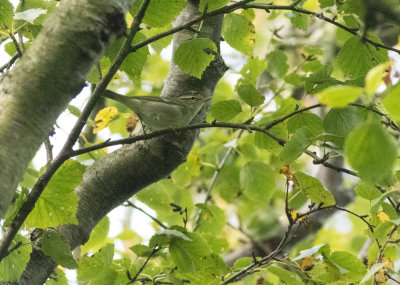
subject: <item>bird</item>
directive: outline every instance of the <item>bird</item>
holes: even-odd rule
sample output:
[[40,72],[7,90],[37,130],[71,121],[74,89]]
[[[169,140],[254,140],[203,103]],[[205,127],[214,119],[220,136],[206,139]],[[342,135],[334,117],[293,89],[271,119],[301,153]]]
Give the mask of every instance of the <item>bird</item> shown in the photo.
[[107,98],[115,100],[127,106],[136,114],[137,114],[143,124],[151,130],[156,131],[171,128],[178,128],[188,125],[203,106],[207,102],[212,98],[204,98],[195,94],[185,95],[178,97],[166,97],[144,96],[124,96],[107,89],[102,95]]

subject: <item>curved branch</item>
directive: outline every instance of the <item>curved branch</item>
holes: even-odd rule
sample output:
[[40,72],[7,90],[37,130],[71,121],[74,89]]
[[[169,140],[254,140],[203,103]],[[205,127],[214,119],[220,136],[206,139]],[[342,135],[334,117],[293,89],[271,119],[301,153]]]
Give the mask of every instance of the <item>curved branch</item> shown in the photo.
[[107,45],[125,29],[124,22],[120,20],[128,9],[132,0],[101,0],[97,1],[85,0],[61,1],[54,13],[47,18],[41,31],[31,46],[24,54],[13,69],[3,75],[0,81],[0,162],[2,168],[0,172],[0,218],[4,214],[10,204],[18,183],[22,179],[24,171],[36,153],[40,145],[47,136],[60,113],[65,110],[69,103],[84,86],[86,77],[92,65],[97,61]]
[[42,192],[54,174],[61,165],[65,161],[69,158],[66,154],[70,151],[77,140],[82,129],[96,104],[97,99],[99,98],[110,81],[129,52],[129,47],[132,40],[139,30],[139,26],[143,18],[150,0],[145,0],[132,25],[131,30],[121,49],[109,71],[94,91],[89,101],[82,112],[80,117],[68,137],[67,140],[59,154],[48,166],[46,171],[39,179],[29,194],[27,199],[18,212],[18,213],[5,233],[0,246],[0,261],[4,258],[9,246],[29,214],[33,209]]

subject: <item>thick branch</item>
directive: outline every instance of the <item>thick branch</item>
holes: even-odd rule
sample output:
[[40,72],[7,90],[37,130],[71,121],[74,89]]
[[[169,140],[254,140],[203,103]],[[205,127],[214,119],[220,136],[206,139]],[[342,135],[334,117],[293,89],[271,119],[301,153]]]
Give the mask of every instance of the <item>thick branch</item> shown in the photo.
[[54,13],[48,17],[40,34],[23,56],[14,69],[4,74],[0,81],[0,164],[2,168],[0,172],[0,217],[4,214],[10,203],[17,185],[23,175],[24,170],[35,154],[38,148],[50,131],[58,116],[67,106],[69,102],[84,86],[86,76],[92,65],[96,62],[108,43],[125,29],[123,18],[132,0],[97,0],[72,0],[62,1]]

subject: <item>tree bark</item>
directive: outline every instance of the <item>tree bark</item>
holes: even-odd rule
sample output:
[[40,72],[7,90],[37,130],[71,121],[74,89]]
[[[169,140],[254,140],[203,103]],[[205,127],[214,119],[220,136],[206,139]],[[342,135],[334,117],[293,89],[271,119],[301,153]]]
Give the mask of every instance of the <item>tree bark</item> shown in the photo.
[[40,145],[48,135],[59,114],[67,107],[69,102],[77,95],[84,86],[86,77],[91,67],[99,58],[108,43],[125,30],[124,16],[132,0],[70,0],[61,2],[55,12],[48,17],[40,33],[31,46],[12,70],[4,74],[0,79],[0,163],[1,167],[0,176],[0,218],[4,215],[13,197],[17,185],[22,178],[25,169],[34,156]]
[[[72,249],[83,244],[87,241],[94,226],[111,210],[145,187],[166,177],[175,169],[184,162],[198,135],[198,130],[172,134],[125,146],[95,162],[85,173],[82,182],[77,191],[80,198],[77,216],[79,224],[61,226],[59,230],[69,243]],[[227,69],[219,54],[203,74],[202,79],[195,78],[181,72],[177,66],[171,63],[170,70],[161,96],[177,96],[194,92],[204,97],[211,97],[217,83]],[[21,284],[42,284],[57,265],[51,259],[43,255],[39,248],[34,248],[29,262],[21,280]],[[209,19],[204,22],[198,37],[210,38],[219,46],[223,16],[219,15]],[[199,15],[196,1],[190,1],[189,5],[184,9],[176,22],[177,26]],[[194,32],[185,30],[174,35],[174,52],[181,43],[193,38]],[[192,122],[199,122],[204,121],[209,106],[204,106]],[[198,28],[197,24],[194,28]]]

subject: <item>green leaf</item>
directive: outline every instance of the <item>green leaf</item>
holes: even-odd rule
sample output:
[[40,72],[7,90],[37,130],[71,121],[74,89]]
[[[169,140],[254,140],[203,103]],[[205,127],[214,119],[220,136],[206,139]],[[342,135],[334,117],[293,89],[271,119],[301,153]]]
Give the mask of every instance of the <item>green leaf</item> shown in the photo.
[[209,205],[207,206],[208,210],[207,212],[203,212],[198,229],[199,232],[209,233],[214,235],[217,236],[221,233],[226,223],[225,212],[218,207],[214,205]]
[[363,89],[359,87],[349,86],[338,85],[336,86],[332,86],[325,89],[317,95],[319,102],[327,105],[331,107],[344,107],[353,102],[360,97],[363,93]]
[[248,266],[252,264],[254,260],[252,257],[241,257],[234,262],[233,267],[235,270],[239,270]]
[[336,251],[331,254],[330,259],[343,269],[347,270],[349,271],[345,274],[347,275],[355,281],[357,281],[361,279],[366,273],[367,272],[366,267],[360,259],[348,252],[340,251]]
[[[303,50],[309,54],[316,55],[323,55],[324,53],[323,48],[322,50],[320,46],[305,46]],[[331,0],[332,2],[334,1],[332,0]]]
[[203,12],[206,7],[208,12],[221,8],[226,5],[229,1],[230,0],[200,0],[199,9],[199,11]]
[[18,197],[14,203],[8,208],[4,218],[4,221],[3,226],[5,227],[9,227],[14,219],[18,213],[19,210],[23,204],[27,199],[29,192],[27,188],[23,187],[21,192],[16,192],[18,193]]
[[[269,136],[264,133],[260,132],[256,132],[254,136],[254,143],[258,148],[263,149],[280,149],[281,145],[275,140]],[[283,139],[287,136],[287,131],[284,125],[285,124],[278,124],[267,131],[278,138]]]
[[210,51],[216,52],[217,49],[214,42],[209,39],[205,38],[195,38],[181,44],[176,51],[174,55],[174,60],[175,64],[179,66],[182,71],[192,76],[196,77],[200,79],[204,71],[214,58],[214,54]]
[[377,224],[379,225],[374,229],[373,237],[376,238],[379,242],[380,243],[385,243],[389,238],[389,234],[393,229],[393,225],[392,221],[386,221],[382,223]]
[[47,231],[43,233],[42,241],[42,245],[43,253],[48,256],[52,258],[56,263],[64,267],[69,269],[73,269],[78,267],[77,263],[73,257],[71,251],[71,249],[68,243],[61,235],[56,232],[52,231]]
[[303,127],[308,127],[313,136],[317,136],[323,132],[323,125],[322,120],[318,115],[311,113],[307,113],[303,112],[293,116],[287,120],[287,128],[289,132],[289,133],[293,133],[297,130]]
[[30,241],[22,236],[18,234],[14,239],[9,248],[10,249],[14,247],[18,244],[21,244],[0,262],[0,281],[10,282],[14,282],[18,281],[24,271],[27,264],[30,258],[30,255],[32,251],[32,247]]
[[359,172],[360,177],[372,183],[381,181],[383,178],[391,173],[397,154],[396,146],[393,140],[387,132],[382,127],[378,122],[367,122],[351,132],[348,136],[345,142],[345,152],[351,166]]
[[68,105],[68,107],[67,107],[69,112],[76,117],[78,117],[79,118],[81,114],[81,110],[77,107],[72,105]]
[[191,241],[191,240],[188,236],[181,232],[177,230],[170,229],[167,229],[163,230],[159,233],[157,234],[164,235],[168,236],[171,240],[171,238],[177,238],[182,239],[187,241]]
[[130,246],[130,250],[134,252],[138,257],[147,257],[151,255],[154,249],[154,248],[140,244],[138,244],[131,247]]
[[383,104],[390,115],[394,120],[400,121],[400,83],[398,83],[393,89],[389,91],[389,92],[386,96],[382,101]]
[[178,230],[172,229],[165,229],[160,232],[152,236],[152,237],[149,243],[149,246],[153,248],[158,245],[159,246],[163,246],[168,243],[169,243],[172,238],[177,238],[182,239],[187,241],[191,241],[191,239],[184,233]]
[[266,60],[262,60],[258,58],[249,57],[247,62],[242,68],[240,72],[244,79],[253,83],[254,84],[256,84],[257,78],[263,73],[267,66],[267,64]]
[[319,204],[321,203],[325,206],[335,205],[336,202],[333,196],[330,192],[326,190],[318,179],[300,172],[296,172],[295,175],[300,188],[312,202]]
[[145,204],[156,211],[157,217],[161,222],[166,223],[173,225],[182,224],[182,216],[178,213],[172,211],[170,204],[174,203],[184,208],[188,209],[189,216],[191,211],[193,208],[193,204],[192,197],[189,191],[184,191],[184,189],[180,188],[170,180],[166,179],[153,184],[145,189],[141,191],[137,194],[138,199]]
[[255,45],[255,30],[254,26],[245,16],[237,14],[229,13],[224,18],[222,33],[224,38],[229,45],[239,51],[247,55],[251,56]]
[[45,284],[46,285],[68,285],[68,280],[64,272],[64,271],[59,268],[56,268],[54,272],[50,275],[50,278],[48,278]]
[[284,281],[284,283],[289,285],[304,284],[300,279],[301,278],[295,278],[297,277],[294,273],[284,269],[280,267],[275,266],[271,266],[267,268],[267,270],[278,277],[279,277],[280,280]]
[[336,135],[340,137],[346,138],[349,133],[357,126],[364,122],[366,118],[366,112],[360,108],[353,106],[348,106],[344,108],[335,108],[330,110],[325,116],[323,120],[323,126],[326,132]]
[[202,261],[205,257],[211,254],[211,251],[205,239],[198,234],[194,233],[186,233],[190,240],[190,241],[185,240],[178,238],[172,238],[169,245],[169,251],[173,262],[177,265],[179,270],[185,272],[190,272],[194,273],[203,269],[205,264]]
[[[340,51],[338,55],[338,62],[341,69],[348,77],[352,78],[356,78],[360,76],[365,76],[369,70],[377,64],[376,62],[381,63],[387,61],[388,57],[387,50],[380,48],[379,50],[370,44],[364,43],[357,37],[354,36],[348,39]],[[368,38],[379,43],[381,41],[375,36],[369,36]]]
[[[149,54],[149,50],[148,45],[139,49],[134,52],[129,53],[129,54],[124,60],[120,67],[120,70],[125,71],[130,77],[136,78],[140,76],[145,63]],[[108,47],[106,51],[106,55],[112,63],[120,50],[122,46],[124,39],[122,36],[120,39],[116,40]],[[140,32],[138,32],[132,41],[132,45],[146,40],[145,35]],[[101,61],[101,67],[103,71],[103,64],[105,68],[110,64],[106,61]],[[91,74],[90,80],[98,80],[93,76],[96,74]]]
[[[168,46],[171,42],[173,37],[172,35],[164,37],[163,37],[155,41],[150,44],[153,49],[159,54],[160,54],[162,50]],[[146,29],[144,32],[147,38],[149,38],[171,29],[173,28],[172,24],[167,24],[162,27],[153,27],[150,29]],[[150,66],[153,65],[157,65],[155,64],[149,64]]]
[[0,28],[6,28],[10,29],[13,27],[11,27],[14,11],[12,4],[7,0],[0,0]]
[[334,85],[343,84],[342,82],[335,79],[330,76],[333,70],[331,65],[324,65],[322,68],[315,73],[314,74],[310,74],[308,78],[306,79],[305,86],[306,92],[310,94],[314,94],[321,91],[330,86]]
[[334,3],[334,0],[318,0],[320,4],[320,8],[322,9],[323,8],[329,7],[334,5],[335,1]]
[[238,101],[234,100],[223,100],[225,101],[220,101],[212,105],[211,109],[211,113],[214,118],[219,121],[228,121],[232,119],[242,111],[242,109],[241,105]]
[[354,190],[358,196],[359,194],[359,196],[369,200],[373,200],[381,196],[382,193],[377,189],[374,185],[367,182],[361,182],[361,183],[356,185],[354,189]]
[[211,249],[214,253],[221,254],[225,252],[229,247],[229,245],[227,240],[225,237],[219,238],[214,235],[215,234],[207,233],[202,233],[202,237],[206,239]]
[[39,172],[31,167],[29,167],[27,168],[24,174],[24,178],[23,179],[20,183],[20,186],[25,188],[32,189],[36,182],[39,177]]
[[336,145],[339,149],[343,149],[344,143],[345,138],[335,135],[327,134],[318,135],[316,139],[324,142],[330,142]]
[[285,16],[290,19],[291,22],[295,27],[304,31],[307,31],[308,27],[308,16],[300,13],[294,12],[287,12],[289,13],[285,13]]
[[400,191],[398,190],[394,190],[392,191],[388,191],[384,193],[382,193],[380,197],[374,202],[370,209],[370,211],[371,215],[376,216],[378,212],[381,205],[387,197],[394,195],[400,195]]
[[360,282],[360,284],[364,283],[371,279],[375,274],[376,273],[381,269],[388,263],[386,262],[384,263],[377,263],[372,266],[367,272],[363,278]]
[[[129,54],[124,60],[120,67],[120,70],[124,71],[129,75],[135,78],[140,76],[148,56],[150,54],[148,46],[146,46],[139,49],[134,52],[129,53]],[[143,41],[147,39],[146,38],[143,34],[139,32],[135,36],[132,42],[132,45]]]
[[323,67],[322,63],[318,60],[307,61],[304,65],[302,65],[301,69],[306,72],[313,72],[313,71],[321,69]]
[[[146,13],[143,19],[143,23],[147,24],[153,27],[162,27],[167,24],[173,21],[187,5],[187,2],[184,0],[151,0],[146,11]],[[141,6],[144,0],[138,0],[130,7],[130,13],[133,17],[136,15],[138,10]]]
[[[98,69],[98,65],[93,65],[87,77],[87,81],[93,84],[97,84],[100,80],[100,77]],[[111,62],[109,57],[105,56],[102,56],[100,60],[100,65],[101,73],[105,75],[111,66]],[[77,108],[69,104],[68,109],[73,115],[80,117],[78,116],[81,116],[76,114],[80,113],[80,109],[76,110],[74,110],[69,107],[72,107]]]
[[22,12],[19,12],[15,13],[14,19],[17,20],[24,20],[29,22],[33,24],[33,21],[41,15],[47,13],[47,10],[39,9],[30,9]]
[[293,261],[300,260],[304,258],[312,255],[318,252],[319,252],[320,248],[324,246],[326,244],[320,244],[322,245],[317,245],[309,249],[303,250],[300,251],[300,255],[299,255],[291,260]]
[[266,58],[267,62],[267,69],[274,77],[279,78],[283,78],[287,72],[289,67],[287,63],[286,64],[287,58],[287,57],[285,53],[281,50],[277,50],[268,54]]
[[99,275],[106,269],[108,268],[112,261],[114,253],[114,244],[108,244],[101,249],[94,255],[90,257],[84,257],[79,259],[78,262],[77,276],[78,280],[83,281],[88,281],[95,278]]
[[384,73],[391,64],[391,62],[385,62],[374,67],[370,70],[369,71],[365,79],[365,90],[368,95],[374,95],[374,94],[379,86],[383,84]]
[[275,189],[275,177],[273,169],[268,165],[264,163],[257,161],[250,161],[241,168],[240,175],[240,183],[241,187],[250,199],[265,203],[269,200]]
[[96,252],[97,251],[103,246],[104,246],[106,241],[110,226],[110,222],[108,217],[106,215],[94,228],[91,233],[90,236],[89,240],[81,247],[81,253],[84,254],[91,250]]
[[308,147],[312,144],[313,140],[313,136],[308,127],[304,127],[297,130],[289,140],[285,144],[280,153],[280,157],[283,162],[287,164],[292,162],[299,157],[300,157],[303,152],[307,150]]
[[291,84],[295,86],[302,86],[304,84],[305,78],[305,77],[298,74],[294,72],[289,74],[284,77],[284,81],[289,84]]
[[25,224],[31,227],[46,228],[59,226],[65,224],[77,224],[76,212],[78,205],[78,197],[73,190],[80,184],[85,167],[76,161],[69,159],[56,172],[46,187],[36,204],[34,210],[30,213],[25,222]]
[[245,103],[252,107],[258,106],[264,103],[265,97],[259,93],[255,86],[252,83],[248,82],[243,82],[243,81],[238,84],[236,88],[239,96]]

